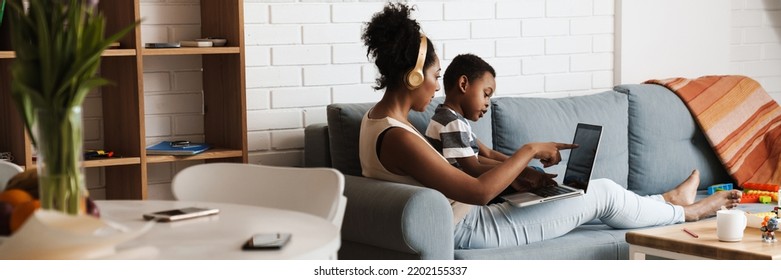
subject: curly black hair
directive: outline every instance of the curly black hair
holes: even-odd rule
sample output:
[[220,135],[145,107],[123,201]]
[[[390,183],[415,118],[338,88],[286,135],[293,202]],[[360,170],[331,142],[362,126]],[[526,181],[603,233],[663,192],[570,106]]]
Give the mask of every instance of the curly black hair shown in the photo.
[[473,81],[479,79],[488,71],[493,77],[496,77],[496,72],[492,66],[476,55],[467,53],[468,54],[461,54],[455,57],[450,63],[445,71],[443,78],[444,89],[446,94],[454,87],[457,86],[459,76],[465,75],[469,81]]
[[[400,3],[389,3],[379,12],[374,14],[370,22],[366,23],[362,39],[367,48],[367,57],[372,56],[380,74],[376,81],[375,90],[386,88],[396,89],[404,85],[404,77],[409,70],[413,68],[416,62],[420,45],[420,26],[417,21],[410,18],[410,12],[415,9]],[[433,64],[436,56],[431,40],[427,40],[427,51],[424,66],[424,70]]]

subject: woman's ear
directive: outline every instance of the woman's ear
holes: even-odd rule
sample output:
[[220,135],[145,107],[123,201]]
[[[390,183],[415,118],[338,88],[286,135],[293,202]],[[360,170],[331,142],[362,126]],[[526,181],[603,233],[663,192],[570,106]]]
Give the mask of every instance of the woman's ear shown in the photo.
[[462,93],[466,93],[466,89],[469,84],[469,81],[467,76],[465,75],[461,75],[458,79],[458,87],[461,92]]

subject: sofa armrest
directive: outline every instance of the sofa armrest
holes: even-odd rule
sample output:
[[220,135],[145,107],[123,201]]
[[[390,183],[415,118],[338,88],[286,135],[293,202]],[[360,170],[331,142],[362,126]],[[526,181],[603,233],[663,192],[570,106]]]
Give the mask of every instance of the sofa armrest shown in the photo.
[[345,195],[348,201],[341,233],[344,240],[363,244],[408,254],[417,255],[422,259],[454,259],[453,229],[452,221],[453,217],[452,209],[447,199],[440,192],[428,188],[384,181],[369,178],[345,175]]

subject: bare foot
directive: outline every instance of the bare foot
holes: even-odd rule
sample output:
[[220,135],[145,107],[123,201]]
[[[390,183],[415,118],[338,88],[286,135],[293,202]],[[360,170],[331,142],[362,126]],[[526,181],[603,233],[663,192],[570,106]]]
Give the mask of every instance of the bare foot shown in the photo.
[[719,191],[710,196],[690,205],[683,206],[685,214],[685,221],[688,222],[697,221],[703,218],[715,215],[716,211],[720,209],[723,206],[727,208],[732,208],[736,206],[740,203],[740,199],[742,195],[742,192],[738,190],[733,190],[729,191]]
[[692,171],[690,176],[675,188],[663,194],[662,195],[664,200],[672,204],[682,206],[690,205],[695,202],[696,192],[700,182],[700,172],[696,169]]

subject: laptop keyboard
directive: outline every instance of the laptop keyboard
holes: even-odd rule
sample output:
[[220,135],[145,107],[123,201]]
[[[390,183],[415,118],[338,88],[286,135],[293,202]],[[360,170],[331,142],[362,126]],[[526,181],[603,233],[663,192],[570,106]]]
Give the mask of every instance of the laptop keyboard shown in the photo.
[[544,187],[536,189],[532,191],[531,192],[540,196],[544,197],[548,197],[567,193],[574,192],[570,189],[568,189],[558,185],[557,185],[553,187]]

